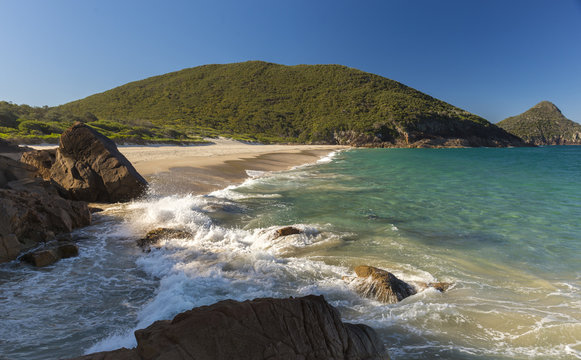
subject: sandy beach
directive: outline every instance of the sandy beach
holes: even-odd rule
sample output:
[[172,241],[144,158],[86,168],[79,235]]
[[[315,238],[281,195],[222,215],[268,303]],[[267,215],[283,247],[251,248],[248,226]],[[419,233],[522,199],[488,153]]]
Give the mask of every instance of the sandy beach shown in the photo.
[[[158,191],[171,193],[184,192],[199,194],[221,189],[229,185],[243,182],[249,176],[246,170],[257,171],[272,171],[285,170],[298,165],[313,163],[333,151],[346,148],[345,146],[323,145],[273,145],[253,144],[227,139],[210,139],[210,144],[190,146],[156,145],[122,145],[118,147],[120,151],[148,181],[155,185]],[[55,146],[31,146],[36,149],[45,149]]]

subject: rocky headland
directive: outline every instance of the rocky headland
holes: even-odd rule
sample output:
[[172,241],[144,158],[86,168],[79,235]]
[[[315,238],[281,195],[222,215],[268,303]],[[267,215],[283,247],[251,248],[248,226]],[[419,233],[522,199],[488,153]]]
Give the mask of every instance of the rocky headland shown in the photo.
[[497,125],[512,134],[521,138],[527,142],[534,145],[581,145],[581,125],[573,121],[566,118],[561,112],[559,108],[549,101],[542,101],[520,115],[510,117],[501,121]]

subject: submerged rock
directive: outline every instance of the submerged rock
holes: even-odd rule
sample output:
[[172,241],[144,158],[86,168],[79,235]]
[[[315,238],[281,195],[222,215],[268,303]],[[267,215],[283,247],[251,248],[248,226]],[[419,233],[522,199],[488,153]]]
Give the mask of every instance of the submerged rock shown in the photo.
[[55,250],[51,249],[44,249],[25,254],[22,256],[22,260],[33,265],[37,267],[42,267],[50,265],[54,263],[59,260],[58,254]]
[[183,230],[166,228],[158,228],[148,232],[144,238],[137,240],[137,245],[143,249],[141,250],[148,252],[151,250],[151,246],[155,246],[159,241],[165,238],[177,238],[181,239],[186,238],[192,236],[192,234]]
[[49,248],[45,248],[30,252],[22,256],[21,260],[37,267],[42,267],[50,265],[56,262],[61,259],[69,258],[78,256],[79,252],[77,245],[70,243],[68,244],[61,244],[50,246]]
[[212,305],[196,308],[177,315],[173,320],[157,321],[145,329],[135,331],[138,346],[133,349],[123,349],[84,356],[76,359],[91,360],[158,360],[287,359],[389,359],[387,352],[374,330],[367,326],[343,323],[337,310],[326,302],[322,296],[307,296],[300,298],[277,299],[267,298],[241,302],[230,300],[222,301]]
[[60,145],[56,152],[55,160],[50,170],[50,177],[66,190],[72,199],[93,202],[119,202],[128,201],[143,194],[147,186],[147,182],[135,169],[132,165],[118,150],[114,142],[83,123],[77,123],[62,134],[60,140]]
[[414,287],[399,279],[394,275],[388,271],[365,265],[354,268],[358,278],[353,282],[358,292],[367,297],[373,298],[379,301],[387,303],[396,303],[412,295],[416,294]]
[[287,236],[297,234],[299,234],[303,232],[299,229],[291,226],[287,226],[276,230],[276,234],[275,238],[277,238],[283,236]]

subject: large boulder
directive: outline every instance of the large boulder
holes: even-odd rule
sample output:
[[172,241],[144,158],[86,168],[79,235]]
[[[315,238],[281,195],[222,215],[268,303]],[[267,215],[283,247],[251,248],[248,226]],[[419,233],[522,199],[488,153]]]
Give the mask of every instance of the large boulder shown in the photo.
[[300,298],[277,299],[267,298],[241,302],[230,300],[222,301],[213,305],[196,308],[178,315],[172,320],[157,321],[147,328],[135,332],[137,347],[133,349],[121,349],[111,352],[104,352],[85,356],[77,359],[90,360],[169,360],[274,359],[390,359],[383,344],[373,329],[367,326],[343,323],[337,310],[327,303],[322,296],[307,296]]
[[128,201],[143,194],[147,186],[147,182],[135,169],[132,165],[118,150],[114,142],[83,123],[76,123],[61,135],[59,148],[57,149],[54,163],[51,168],[50,177],[69,192],[71,199],[92,202],[117,202]]

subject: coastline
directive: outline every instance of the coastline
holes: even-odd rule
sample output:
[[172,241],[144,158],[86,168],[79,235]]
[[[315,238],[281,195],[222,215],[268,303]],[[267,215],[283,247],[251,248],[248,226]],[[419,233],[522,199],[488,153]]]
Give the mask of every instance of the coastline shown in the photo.
[[[348,146],[332,145],[311,145],[251,144],[229,139],[211,139],[212,144],[206,144],[186,146],[164,145],[121,145],[117,148],[132,164],[141,175],[151,183],[155,183],[157,188],[167,189],[167,193],[191,193],[199,195],[222,189],[228,186],[241,183],[249,177],[247,170],[261,172],[286,170],[296,166],[314,163],[331,152],[349,148]],[[48,145],[33,146],[34,149],[47,149],[53,147]]]

